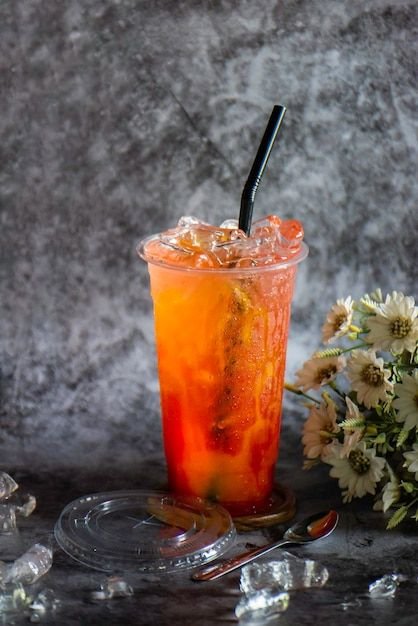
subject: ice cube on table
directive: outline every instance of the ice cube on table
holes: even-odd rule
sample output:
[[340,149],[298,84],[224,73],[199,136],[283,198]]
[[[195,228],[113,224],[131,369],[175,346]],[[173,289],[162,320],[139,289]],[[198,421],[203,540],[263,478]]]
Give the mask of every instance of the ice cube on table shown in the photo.
[[17,489],[18,489],[18,485],[15,481],[10,475],[5,472],[1,471],[0,474],[0,499],[6,498]]
[[37,504],[35,496],[28,493],[15,492],[3,500],[4,503],[14,507],[15,511],[18,516],[25,517],[29,517],[35,509]]
[[[13,560],[22,553],[23,547],[22,539],[16,523],[16,515],[14,506],[4,504],[0,504],[0,558],[7,561]],[[0,580],[2,580],[2,572],[0,568]]]
[[21,583],[12,583],[8,584],[0,585],[0,614],[7,613],[18,613],[26,609],[31,600],[24,587]]
[[240,584],[241,589],[244,594],[248,594],[268,588],[278,588],[285,591],[324,586],[328,579],[329,575],[327,568],[315,561],[310,559],[303,559],[286,552],[282,552],[280,559],[263,562],[257,562],[251,563],[242,568]]
[[39,593],[32,601],[29,606],[31,612],[30,619],[31,623],[37,623],[41,622],[43,618],[49,614],[53,613],[57,610],[61,603],[55,592],[51,589],[47,588],[39,592]]
[[38,580],[48,572],[52,565],[53,559],[53,552],[51,548],[38,543],[32,546],[21,556],[12,563],[8,565],[4,578],[5,583],[15,583],[32,584]]
[[126,580],[119,576],[109,576],[101,585],[100,589],[91,593],[91,598],[94,600],[106,600],[116,598],[128,597],[132,596],[134,592],[132,588]]
[[286,591],[267,589],[262,589],[245,596],[240,600],[235,609],[235,613],[242,624],[247,619],[251,619],[252,623],[259,620],[261,625],[267,617],[286,611],[289,604],[289,595]]
[[399,583],[399,577],[395,574],[387,574],[381,578],[376,580],[369,585],[369,591],[370,595],[374,598],[382,598],[393,597],[396,593]]
[[0,535],[5,534],[7,535],[17,533],[16,515],[15,508],[13,505],[0,503]]

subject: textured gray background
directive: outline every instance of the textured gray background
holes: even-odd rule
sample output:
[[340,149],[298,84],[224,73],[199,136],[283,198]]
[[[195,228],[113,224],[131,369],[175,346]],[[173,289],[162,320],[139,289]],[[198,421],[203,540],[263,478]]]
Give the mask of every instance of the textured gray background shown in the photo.
[[[187,1],[73,0],[2,0],[0,7],[0,459],[1,467],[76,468],[93,471],[117,465],[128,473],[161,450],[158,400],[151,311],[146,268],[135,255],[135,243],[144,235],[172,226],[183,213],[214,221],[237,215],[241,190],[273,104],[284,103],[289,111],[256,200],[255,218],[271,212],[303,220],[311,253],[299,271],[288,360],[290,374],[317,345],[324,314],[336,298],[379,287],[417,295],[417,44],[418,7],[415,0],[286,0]],[[303,415],[290,409],[284,420],[284,430],[298,434]]]

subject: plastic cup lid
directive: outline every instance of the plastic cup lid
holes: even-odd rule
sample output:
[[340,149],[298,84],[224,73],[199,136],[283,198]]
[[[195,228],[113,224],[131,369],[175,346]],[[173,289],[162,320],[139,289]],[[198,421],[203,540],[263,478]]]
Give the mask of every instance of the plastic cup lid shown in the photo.
[[221,506],[196,497],[181,496],[153,491],[119,491],[86,495],[68,504],[63,510],[55,526],[55,537],[61,548],[71,557],[81,563],[95,569],[107,572],[171,572],[205,564],[220,556],[229,549],[235,540],[236,532],[229,513]]

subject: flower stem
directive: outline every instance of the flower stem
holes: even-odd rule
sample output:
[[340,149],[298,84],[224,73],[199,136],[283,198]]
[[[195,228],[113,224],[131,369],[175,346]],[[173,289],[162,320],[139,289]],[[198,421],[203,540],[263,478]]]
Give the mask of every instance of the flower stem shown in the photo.
[[285,386],[285,389],[295,394],[303,397],[319,405],[320,404],[320,400],[309,395],[293,385],[289,383],[285,383],[284,388]]
[[415,504],[417,504],[418,502],[418,497],[416,498],[415,498],[409,503],[403,506],[407,507],[405,508],[408,509]]
[[333,381],[329,381],[327,384],[339,397],[345,401],[345,396],[338,388],[335,382]]
[[368,346],[370,345],[365,342],[363,342],[361,343],[351,347],[344,349],[342,349],[340,354],[342,354],[358,349],[366,347],[370,347]]

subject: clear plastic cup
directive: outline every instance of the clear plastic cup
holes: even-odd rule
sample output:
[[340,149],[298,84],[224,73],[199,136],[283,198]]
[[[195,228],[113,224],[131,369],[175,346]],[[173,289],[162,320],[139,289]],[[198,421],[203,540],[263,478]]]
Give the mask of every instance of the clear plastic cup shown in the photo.
[[299,241],[298,251],[285,259],[268,265],[240,267],[192,267],[183,261],[178,266],[172,254],[168,260],[160,259],[154,253],[159,234],[141,241],[137,252],[148,264],[151,292],[153,301],[164,443],[170,489],[175,493],[194,495],[219,502],[234,516],[251,515],[265,510],[273,488],[275,468],[279,448],[282,400],[291,305],[297,266],[307,255],[307,246]]

